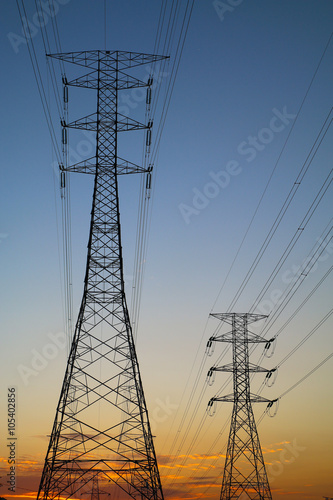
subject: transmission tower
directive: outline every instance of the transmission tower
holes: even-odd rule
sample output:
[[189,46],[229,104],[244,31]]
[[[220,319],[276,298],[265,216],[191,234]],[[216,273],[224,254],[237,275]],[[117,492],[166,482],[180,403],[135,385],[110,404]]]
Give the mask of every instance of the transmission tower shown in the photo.
[[221,366],[214,366],[208,371],[208,376],[212,375],[214,371],[228,372],[233,374],[233,394],[225,396],[211,398],[208,404],[209,409],[213,406],[214,402],[233,402],[233,409],[226,457],[220,499],[227,500],[242,498],[248,498],[252,500],[268,500],[272,499],[253,411],[251,403],[263,402],[268,403],[270,407],[274,401],[250,393],[250,372],[265,372],[270,375],[275,370],[267,370],[249,362],[249,343],[270,343],[274,339],[268,340],[248,331],[248,325],[266,317],[266,316],[255,314],[219,313],[211,315],[232,326],[231,332],[211,337],[208,342],[208,346],[212,346],[212,342],[232,342],[233,363]]
[[118,92],[139,87],[148,87],[147,96],[151,90],[151,78],[147,84],[124,71],[164,59],[164,56],[118,51],[90,51],[54,54],[50,56],[62,61],[85,67],[89,72],[70,81],[64,80],[64,101],[68,100],[68,86],[97,90],[97,112],[70,123],[63,122],[63,143],[67,143],[67,129],[72,128],[96,132],[96,155],[71,166],[60,166],[63,171],[94,174],[94,185],[84,290],[61,392],[38,493],[38,499],[58,499],[76,498],[87,489],[96,492],[96,477],[103,486],[117,485],[124,493],[124,498],[163,500],[163,496],[145,399],[125,296],[121,239],[118,188],[118,175],[149,172],[144,168],[119,157],[117,149],[117,132],[146,129],[148,145],[150,141],[152,123],[143,124],[118,112]]
[[91,494],[90,499],[93,500],[100,500],[100,494],[98,478],[98,474],[95,476],[94,477],[92,483],[92,489],[90,493]]
[[94,471],[94,474],[92,478],[92,489],[86,492],[84,492],[80,495],[85,495],[85,494],[89,495],[89,500],[100,500],[101,496],[101,495],[105,494],[109,496],[111,494],[106,491],[100,490],[99,484],[99,480],[98,471]]

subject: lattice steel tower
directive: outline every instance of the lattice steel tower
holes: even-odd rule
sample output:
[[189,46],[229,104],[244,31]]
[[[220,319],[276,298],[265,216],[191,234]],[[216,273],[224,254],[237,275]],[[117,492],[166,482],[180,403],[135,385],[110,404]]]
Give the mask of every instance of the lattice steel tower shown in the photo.
[[268,500],[272,499],[253,411],[252,402],[265,402],[271,405],[272,401],[258,395],[250,394],[250,372],[262,372],[271,373],[276,370],[267,370],[249,362],[249,343],[270,343],[273,339],[269,341],[247,330],[249,324],[267,317],[262,315],[252,314],[221,313],[211,315],[232,326],[232,331],[227,333],[211,337],[208,342],[208,347],[214,342],[232,342],[233,362],[222,366],[213,366],[208,373],[210,377],[214,371],[233,373],[233,394],[225,396],[211,398],[208,404],[211,408],[215,401],[226,402],[233,402],[233,409],[220,498],[221,500],[242,499],[249,498],[253,500]]
[[117,107],[119,91],[150,86],[152,82],[146,83],[128,74],[125,70],[164,59],[164,56],[115,51],[91,51],[55,54],[50,56],[89,69],[88,73],[69,82],[65,80],[65,95],[67,95],[67,85],[97,90],[97,112],[71,123],[63,123],[63,142],[67,141],[67,128],[74,128],[96,132],[96,156],[73,165],[61,167],[68,171],[94,174],[94,186],[84,290],[60,397],[45,462],[37,499],[55,499],[76,498],[88,491],[95,491],[96,481],[104,488],[116,484],[122,489],[126,498],[163,500],[163,496],[145,399],[125,296],[120,225],[118,186],[118,175],[147,172],[144,168],[120,158],[117,151],[117,136],[120,131],[147,129],[147,140],[150,140],[152,123],[144,124],[119,114]]

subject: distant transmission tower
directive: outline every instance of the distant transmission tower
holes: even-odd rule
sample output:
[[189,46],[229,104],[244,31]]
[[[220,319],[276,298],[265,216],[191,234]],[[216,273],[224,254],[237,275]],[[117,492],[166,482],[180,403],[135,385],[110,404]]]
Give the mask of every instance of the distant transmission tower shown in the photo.
[[81,494],[82,495],[88,494],[89,496],[89,500],[100,500],[101,495],[106,494],[110,497],[110,493],[107,492],[99,489],[99,483],[98,470],[96,473],[94,470],[94,474],[92,477],[92,489],[86,492]]
[[147,129],[147,144],[150,144],[151,124],[142,124],[118,112],[118,92],[144,86],[150,91],[151,80],[147,83],[127,74],[126,70],[163,59],[164,56],[115,51],[90,51],[55,54],[50,56],[88,69],[88,73],[71,81],[65,80],[64,96],[66,101],[68,93],[67,86],[81,87],[97,91],[97,112],[70,123],[63,122],[63,143],[67,143],[67,128],[74,128],[96,132],[96,153],[94,157],[70,166],[61,166],[66,171],[94,174],[94,186],[84,290],[69,357],[38,493],[38,499],[58,499],[77,498],[88,488],[96,500],[99,496],[96,481],[104,487],[116,484],[124,493],[124,498],[162,500],[163,496],[146,404],[125,296],[119,210],[118,175],[148,172],[143,168],[119,157],[117,149],[118,132],[143,129]]
[[97,475],[93,477],[92,484],[92,489],[90,493],[91,494],[90,499],[91,500],[100,500],[100,494],[98,478],[98,473]]
[[254,314],[221,313],[211,315],[232,326],[231,332],[211,337],[208,343],[209,347],[213,342],[232,342],[233,362],[219,367],[212,367],[207,374],[211,376],[214,371],[228,372],[233,373],[233,394],[220,397],[212,397],[207,406],[212,407],[215,401],[226,402],[233,402],[233,409],[226,457],[220,499],[223,500],[242,499],[248,498],[252,500],[271,500],[272,498],[253,412],[251,403],[258,402],[265,402],[271,405],[273,401],[250,393],[250,372],[263,372],[270,373],[275,370],[267,370],[249,362],[248,343],[263,343],[272,342],[248,331],[248,324],[267,317],[262,315]]

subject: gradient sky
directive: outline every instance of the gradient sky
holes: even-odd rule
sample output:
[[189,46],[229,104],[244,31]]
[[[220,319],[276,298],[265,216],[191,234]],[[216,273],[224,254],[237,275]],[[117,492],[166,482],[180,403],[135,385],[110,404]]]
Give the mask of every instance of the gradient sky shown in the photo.
[[[296,122],[296,117],[332,31],[333,2],[325,0],[240,1],[222,16],[210,0],[196,0],[155,169],[155,189],[137,349],[165,495],[169,499],[219,498],[231,405],[221,403],[213,417],[204,416],[209,399],[219,392],[228,375],[219,373],[212,387],[206,385],[206,374],[223,350],[218,344],[211,358],[204,358],[205,344],[219,324],[208,313],[227,311],[292,186],[333,104],[333,41],[329,45]],[[26,44],[13,48],[8,34],[22,35],[16,2],[5,0],[0,5],[2,72],[1,110],[2,140],[0,253],[2,266],[1,289],[1,416],[0,457],[3,477],[0,495],[6,498],[33,498],[37,489],[66,364],[66,348],[58,347],[54,359],[47,360],[39,372],[24,381],[19,366],[32,367],[33,360],[64,330],[59,256],[60,200],[58,180],[51,163],[55,160]],[[265,417],[258,428],[274,500],[317,499],[333,495],[332,462],[332,359],[281,400],[276,418]],[[248,312],[299,225],[332,167],[332,129],[325,137],[284,218],[247,286],[233,307],[234,312]],[[107,1],[107,48],[153,53],[161,1]],[[70,0],[59,8],[57,19],[63,51],[104,49],[104,1]],[[284,292],[332,218],[332,191],[330,187],[256,311],[274,313],[276,293]],[[74,312],[81,299],[91,203],[92,179],[74,174],[71,179],[72,197]],[[332,352],[332,319],[328,320],[280,369],[274,386],[262,392],[268,398],[278,397]],[[331,274],[279,336],[273,358],[262,360],[265,367],[274,367],[332,308],[332,279]],[[139,179],[121,178],[121,207],[126,283],[129,303],[132,283]],[[4,478],[8,471],[6,441],[6,392],[11,385],[17,388],[18,469],[16,493],[9,493]],[[273,337],[332,266],[333,247],[329,245],[316,269],[306,276],[300,288],[269,330],[268,337]],[[33,38],[54,117],[54,125],[60,141],[60,126],[48,78],[40,29],[36,28]],[[127,136],[121,144],[124,156],[140,162],[142,136]],[[295,120],[292,131],[257,214],[229,275],[231,265]],[[205,362],[184,427],[181,421],[203,357]],[[69,106],[73,120],[83,115],[90,104],[74,97]],[[31,0],[25,1],[28,18],[32,23],[37,9]],[[233,168],[226,185],[217,185],[214,178],[225,179],[225,172]],[[250,137],[263,137],[257,149],[249,145]],[[253,379],[253,392],[261,386],[261,374]],[[191,443],[202,420],[201,432],[192,447]],[[252,362],[259,361],[259,349],[254,352]],[[258,419],[265,408],[254,408]],[[222,394],[233,391],[230,383]],[[167,73],[171,72],[173,51]],[[79,136],[76,145],[87,137]],[[271,121],[284,113],[285,118]],[[66,68],[74,78],[73,68]]]

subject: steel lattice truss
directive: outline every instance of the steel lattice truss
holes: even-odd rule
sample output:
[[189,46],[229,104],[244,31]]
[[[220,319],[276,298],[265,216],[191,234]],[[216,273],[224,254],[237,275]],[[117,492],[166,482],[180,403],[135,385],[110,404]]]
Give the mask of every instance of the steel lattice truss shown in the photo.
[[46,458],[38,495],[39,499],[79,498],[83,494],[93,490],[97,480],[103,488],[116,484],[132,498],[162,500],[163,496],[146,405],[125,297],[122,256],[118,190],[118,174],[143,172],[144,169],[117,156],[117,132],[125,130],[133,130],[151,127],[119,115],[117,111],[118,90],[148,85],[124,73],[124,69],[160,60],[163,56],[158,56],[123,52],[93,51],[67,54],[57,54],[52,57],[94,69],[91,73],[70,82],[65,81],[66,85],[83,86],[97,90],[97,113],[70,124],[63,123],[63,127],[83,128],[97,131],[96,156],[77,164],[62,168],[71,171],[90,173],[95,175],[89,242],[83,296]]
[[271,400],[250,393],[250,372],[269,372],[274,370],[267,370],[249,362],[248,343],[267,343],[268,340],[248,331],[248,324],[266,317],[261,315],[251,314],[222,313],[211,315],[233,326],[232,331],[215,337],[211,337],[210,341],[232,342],[233,358],[233,363],[219,367],[212,367],[209,373],[214,370],[218,371],[233,372],[233,394],[220,397],[213,397],[208,404],[212,405],[214,401],[233,402],[233,409],[220,498],[222,500],[228,500],[246,497],[252,500],[268,500],[272,499],[256,425],[252,407],[252,402],[263,402],[272,403]]

